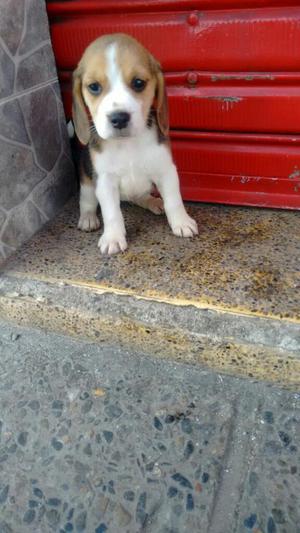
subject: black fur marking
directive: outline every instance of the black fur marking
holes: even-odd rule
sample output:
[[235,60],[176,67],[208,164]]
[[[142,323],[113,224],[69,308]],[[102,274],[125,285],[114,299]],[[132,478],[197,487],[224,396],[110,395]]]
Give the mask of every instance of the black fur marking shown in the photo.
[[158,126],[157,127],[158,142],[159,144],[167,142],[169,139],[169,137],[163,134]]
[[152,108],[151,108],[148,115],[147,122],[147,128],[151,129],[153,125],[154,120],[155,110]]
[[157,114],[155,109],[151,108],[149,112],[148,118],[147,121],[147,127],[150,129],[155,125],[157,133],[157,139],[159,144],[166,142],[170,139],[169,138],[168,136],[163,135],[158,125]]
[[94,170],[90,154],[89,147],[85,145],[82,149],[81,154],[81,163],[84,174],[91,179],[93,179],[94,174]]

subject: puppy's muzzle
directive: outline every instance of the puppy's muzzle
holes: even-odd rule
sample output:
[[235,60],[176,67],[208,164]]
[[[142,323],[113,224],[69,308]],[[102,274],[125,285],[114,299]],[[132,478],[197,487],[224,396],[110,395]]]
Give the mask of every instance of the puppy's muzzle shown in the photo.
[[121,111],[117,111],[110,114],[108,118],[113,127],[114,128],[119,130],[123,129],[127,127],[130,120],[130,114],[126,112]]

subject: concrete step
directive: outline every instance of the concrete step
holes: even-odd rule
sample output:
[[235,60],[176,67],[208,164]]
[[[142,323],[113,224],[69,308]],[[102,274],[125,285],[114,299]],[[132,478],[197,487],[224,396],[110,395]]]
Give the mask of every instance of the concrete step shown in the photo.
[[133,206],[124,206],[129,248],[125,253],[110,257],[101,257],[97,247],[99,232],[86,234],[77,230],[78,206],[74,198],[57,219],[50,223],[3,266],[0,278],[0,316],[23,325],[38,327],[100,342],[114,341],[127,348],[140,349],[155,356],[199,364],[226,373],[271,381],[294,388],[300,384],[300,276],[299,267],[300,245],[300,221],[298,212],[203,205],[190,205],[187,210],[198,220],[200,236],[191,240],[177,238],[171,234],[164,216],[159,217]]

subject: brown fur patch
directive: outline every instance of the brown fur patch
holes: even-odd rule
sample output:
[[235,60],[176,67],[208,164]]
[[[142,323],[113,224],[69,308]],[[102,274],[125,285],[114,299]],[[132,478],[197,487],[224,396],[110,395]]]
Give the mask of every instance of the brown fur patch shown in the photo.
[[[85,51],[73,76],[74,81],[73,88],[73,111],[76,133],[83,144],[92,143],[94,149],[99,150],[101,141],[96,138],[90,130],[89,120],[85,105],[88,107],[91,117],[94,117],[101,102],[110,89],[106,71],[107,64],[105,54],[107,47],[113,44],[117,45],[117,62],[122,74],[124,81],[133,92],[136,98],[142,100],[142,112],[146,123],[152,103],[156,96],[156,121],[159,132],[159,142],[165,141],[168,136],[168,110],[164,79],[159,63],[142,45],[131,36],[124,34],[112,34],[103,36],[91,43]],[[131,84],[134,77],[142,79],[147,82],[145,89],[140,93],[133,91]],[[102,88],[101,95],[93,96],[88,90],[88,84],[99,82]]]
[[87,184],[89,185],[93,179],[94,173],[94,169],[91,158],[90,153],[89,147],[85,146],[81,151],[80,166],[80,183],[83,184]]
[[[146,122],[149,111],[155,97],[156,85],[155,60],[145,48],[133,39],[125,35],[121,35],[116,42],[117,46],[117,56],[116,58],[118,67],[122,73],[123,80],[128,87],[133,93],[135,98],[141,101],[142,105],[142,110],[143,116]],[[131,86],[132,81],[135,77],[143,80],[147,83],[145,89],[139,93],[134,91]]]

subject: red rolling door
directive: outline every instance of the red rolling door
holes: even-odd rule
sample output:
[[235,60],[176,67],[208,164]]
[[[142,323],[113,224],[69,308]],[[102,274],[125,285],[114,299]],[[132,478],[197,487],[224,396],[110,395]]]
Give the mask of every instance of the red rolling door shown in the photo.
[[90,41],[102,34],[123,31],[137,38],[161,61],[165,74],[169,98],[172,148],[180,174],[183,197],[188,200],[300,209],[300,9],[299,0],[122,0],[66,0],[47,3],[53,45],[57,63],[66,113],[70,117],[71,101],[71,73],[83,51]]

